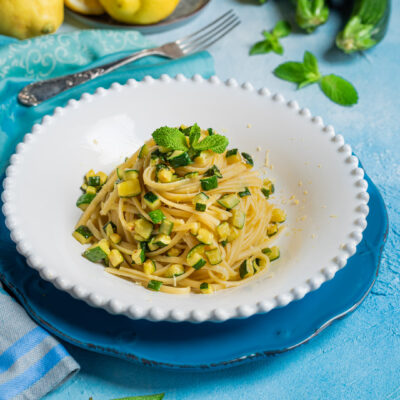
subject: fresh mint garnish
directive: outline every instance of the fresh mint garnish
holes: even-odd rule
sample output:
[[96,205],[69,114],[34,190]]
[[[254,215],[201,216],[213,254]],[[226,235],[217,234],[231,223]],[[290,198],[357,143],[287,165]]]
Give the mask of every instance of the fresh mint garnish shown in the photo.
[[172,150],[178,150],[187,151],[188,148],[185,135],[177,128],[173,128],[165,126],[154,131],[152,135],[157,145]]
[[265,39],[253,45],[253,46],[250,50],[250,55],[260,54],[264,54],[272,51],[278,54],[282,55],[284,51],[282,46],[279,41],[279,38],[285,37],[289,35],[291,31],[291,25],[286,21],[279,21],[275,26],[271,32],[265,31],[263,33]]
[[316,57],[311,53],[306,51],[303,58],[303,62],[287,62],[280,65],[274,70],[274,73],[278,78],[292,82],[297,83],[299,89],[313,83],[319,83],[321,89],[327,97],[337,104],[345,106],[350,106],[356,104],[358,100],[358,95],[356,90],[352,84],[343,78],[332,74],[324,76],[320,74]]
[[216,134],[214,135],[205,137],[202,141],[199,142],[192,145],[193,149],[201,151],[206,150],[210,150],[216,153],[223,153],[226,149],[229,143],[227,138],[222,135]]
[[185,135],[178,129],[165,126],[157,129],[152,135],[157,145],[165,148],[169,150],[174,150],[189,151],[195,153],[199,151],[208,150],[218,153],[223,153],[228,145],[228,140],[225,136],[217,134],[205,137],[202,141],[199,142],[201,131],[198,125],[194,124],[190,129],[189,138],[190,150]]

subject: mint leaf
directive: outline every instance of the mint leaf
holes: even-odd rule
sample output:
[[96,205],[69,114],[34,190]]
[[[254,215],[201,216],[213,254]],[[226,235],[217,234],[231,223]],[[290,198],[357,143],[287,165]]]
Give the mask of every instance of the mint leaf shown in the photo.
[[201,130],[199,126],[196,123],[191,127],[189,135],[189,140],[190,146],[193,146],[193,144],[196,144],[200,138],[201,134]]
[[265,41],[261,41],[254,44],[250,50],[249,54],[252,55],[260,54],[264,54],[270,52],[272,49],[271,45],[268,41],[264,40]]
[[288,36],[291,32],[291,26],[289,22],[282,20],[283,21],[279,21],[275,26],[272,32],[272,34],[276,36],[278,38],[280,38]]
[[165,394],[163,393],[159,393],[161,394],[148,395],[140,396],[136,396],[126,397],[118,399],[113,399],[116,400],[161,400],[163,399]]
[[188,148],[185,135],[177,128],[173,128],[165,126],[160,128],[153,132],[152,136],[158,146],[162,146],[171,150],[180,150],[184,151],[188,150]]
[[224,136],[218,134],[214,134],[216,135],[208,136],[205,138],[200,142],[193,145],[193,149],[201,151],[206,150],[211,150],[216,153],[223,153],[228,145],[228,139]]
[[317,75],[319,75],[319,71],[317,58],[310,52],[309,51],[305,51],[303,58],[303,62],[304,66],[307,70],[316,74]]
[[335,75],[331,74],[325,76],[321,79],[320,86],[325,95],[333,101],[338,104],[345,106],[350,106],[356,104],[358,101],[358,94],[356,90],[352,84],[343,78]]
[[280,65],[273,71],[276,76],[281,79],[300,84],[305,81],[307,81],[306,72],[303,64],[299,62],[287,62]]
[[282,55],[284,51],[282,46],[279,41],[279,38],[287,36],[291,30],[290,24],[286,21],[279,21],[275,26],[271,32],[267,31],[262,31],[265,39],[262,41],[255,43],[250,50],[249,55],[264,54],[272,51],[278,54]]

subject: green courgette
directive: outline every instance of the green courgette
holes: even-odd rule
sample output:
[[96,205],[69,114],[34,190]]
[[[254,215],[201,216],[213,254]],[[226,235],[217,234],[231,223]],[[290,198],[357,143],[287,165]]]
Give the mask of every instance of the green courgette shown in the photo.
[[390,13],[390,0],[355,0],[350,18],[347,22],[343,30],[336,36],[336,45],[346,53],[366,50],[374,46],[382,40],[387,30]]

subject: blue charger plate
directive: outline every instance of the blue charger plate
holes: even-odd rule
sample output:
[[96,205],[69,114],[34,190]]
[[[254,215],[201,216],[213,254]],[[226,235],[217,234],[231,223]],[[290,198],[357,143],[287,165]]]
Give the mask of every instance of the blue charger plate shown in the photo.
[[292,349],[310,340],[333,322],[356,309],[370,292],[378,273],[379,264],[388,229],[388,218],[383,200],[377,188],[366,175],[369,184],[370,212],[367,219],[368,226],[354,256],[350,258],[346,266],[332,280],[325,283],[316,291],[309,293],[302,299],[282,308],[246,319],[217,323],[190,324],[186,323],[151,322],[143,320],[131,320],[127,317],[111,315],[102,309],[93,308],[82,301],[74,299],[68,294],[57,289],[51,284],[41,279],[37,272],[26,265],[25,259],[16,252],[3,219],[0,223],[0,278],[18,299],[34,320],[59,338],[85,349],[148,365],[174,369],[190,369],[195,370],[218,369],[253,360]]

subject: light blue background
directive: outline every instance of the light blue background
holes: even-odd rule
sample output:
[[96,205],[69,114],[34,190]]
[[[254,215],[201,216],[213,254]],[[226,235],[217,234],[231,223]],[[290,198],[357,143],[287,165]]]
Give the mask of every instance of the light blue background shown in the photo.
[[[68,350],[82,366],[81,373],[45,399],[85,399],[103,400],[131,395],[166,392],[165,400],[180,399],[247,399],[297,399],[379,399],[400,400],[400,214],[400,116],[400,7],[398,1],[394,0],[390,28],[384,42],[366,54],[349,57],[331,50],[334,36],[341,24],[340,16],[333,13],[328,23],[310,36],[297,32],[282,40],[285,50],[284,57],[273,54],[249,57],[248,52],[250,45],[261,39],[261,30],[271,28],[280,18],[292,19],[292,6],[286,1],[272,1],[260,7],[250,0],[214,0],[201,16],[187,26],[165,33],[150,36],[152,41],[159,43],[178,38],[199,27],[230,8],[234,8],[244,22],[232,34],[212,48],[217,74],[223,79],[234,77],[241,82],[249,81],[257,87],[267,86],[272,92],[280,92],[288,99],[297,99],[301,106],[309,107],[313,114],[322,116],[325,122],[334,125],[337,132],[343,134],[361,160],[369,175],[381,190],[388,208],[391,227],[377,282],[372,292],[357,311],[329,328],[309,343],[291,352],[253,363],[232,368],[224,371],[203,373],[174,372],[152,369],[81,350],[66,344]],[[339,107],[327,100],[315,85],[296,92],[293,85],[276,79],[270,72],[280,63],[287,60],[300,60],[306,48],[317,55],[322,73],[336,73],[350,80],[357,87],[360,97],[359,104],[352,108]],[[75,29],[71,20],[61,30]]]

